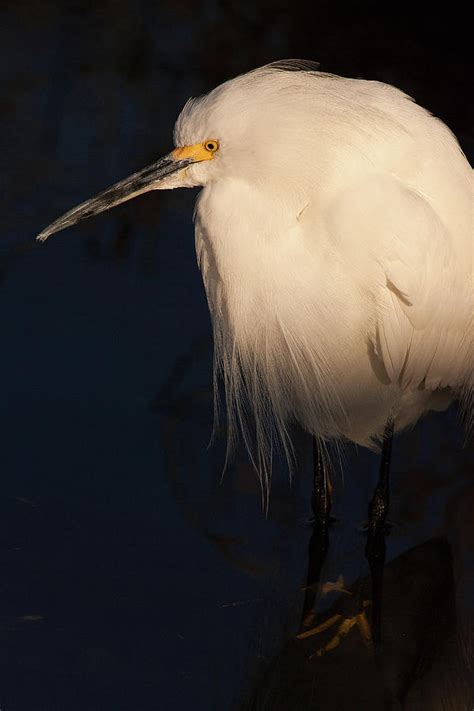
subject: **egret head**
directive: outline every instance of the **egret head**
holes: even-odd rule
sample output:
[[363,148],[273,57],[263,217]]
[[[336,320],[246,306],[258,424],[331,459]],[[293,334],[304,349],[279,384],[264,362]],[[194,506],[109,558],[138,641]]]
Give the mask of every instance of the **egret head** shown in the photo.
[[148,191],[185,187],[204,186],[225,176],[229,176],[272,184],[271,178],[276,176],[287,191],[292,182],[292,172],[300,182],[308,152],[308,141],[315,122],[308,121],[312,113],[307,105],[304,74],[315,76],[315,65],[277,62],[228,81],[204,96],[187,102],[176,122],[174,136],[175,148],[161,159],[108,188],[93,198],[73,208],[44,229],[36,238],[43,242],[51,235],[84,219],[100,213]]

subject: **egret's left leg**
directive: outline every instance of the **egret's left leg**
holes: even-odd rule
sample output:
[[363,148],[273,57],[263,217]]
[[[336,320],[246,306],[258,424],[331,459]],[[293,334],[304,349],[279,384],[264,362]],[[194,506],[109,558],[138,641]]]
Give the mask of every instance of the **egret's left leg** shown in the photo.
[[384,431],[381,464],[378,483],[368,509],[368,517],[367,542],[365,552],[368,560],[372,581],[372,635],[375,653],[379,651],[381,640],[381,622],[383,578],[386,550],[385,536],[386,532],[386,521],[389,505],[389,499],[390,489],[389,485],[390,463],[394,426],[393,420],[388,420]]
[[302,624],[305,628],[312,624],[315,616],[314,610],[317,592],[322,570],[329,546],[329,534],[331,495],[328,471],[319,445],[316,439],[313,439],[314,459],[314,468],[313,491],[311,502],[314,516],[313,525],[313,530],[309,544],[308,553],[308,568],[302,619]]

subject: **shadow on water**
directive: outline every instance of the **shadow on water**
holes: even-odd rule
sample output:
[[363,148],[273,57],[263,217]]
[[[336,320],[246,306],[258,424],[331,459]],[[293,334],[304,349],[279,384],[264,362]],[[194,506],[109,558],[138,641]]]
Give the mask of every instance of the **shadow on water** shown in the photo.
[[303,639],[290,639],[259,675],[249,699],[235,707],[243,711],[294,711],[323,708],[328,711],[359,709],[378,709],[416,711],[471,708],[473,698],[469,665],[456,624],[454,600],[453,560],[449,543],[444,539],[432,539],[406,552],[391,562],[385,569],[383,628],[383,645],[379,664],[375,663],[371,643],[367,641],[367,621],[359,621],[368,607],[370,586],[366,577],[345,590],[319,620],[320,632]]
[[[443,521],[437,521],[433,501],[441,497],[446,529],[450,528],[451,507],[472,489],[466,465],[471,461],[472,450],[460,450],[460,475],[452,481],[451,472],[443,470],[443,445],[437,465],[431,460],[411,470],[411,485],[399,470],[412,458],[424,437],[434,437],[439,426],[451,442],[461,443],[455,432],[457,423],[454,411],[420,425],[420,432],[396,439],[397,451],[392,509],[397,519],[388,542],[390,560],[384,571],[381,656],[376,660],[370,635],[371,587],[368,575],[353,576],[365,566],[363,556],[365,534],[355,526],[354,511],[364,510],[364,494],[356,493],[362,477],[373,479],[376,474],[377,457],[373,463],[371,478],[369,462],[373,455],[347,456],[344,467],[348,477],[354,476],[355,482],[336,480],[336,519],[331,534],[328,565],[323,569],[314,626],[301,634],[300,621],[304,595],[305,565],[304,557],[311,528],[308,518],[296,517],[284,500],[290,498],[296,510],[309,511],[311,441],[302,433],[295,433],[299,448],[300,473],[305,473],[303,486],[295,486],[290,496],[277,475],[264,536],[256,520],[243,522],[234,513],[241,510],[243,496],[256,487],[255,476],[243,461],[235,462],[225,476],[232,484],[233,510],[222,513],[221,487],[213,511],[212,497],[196,506],[197,496],[185,475],[192,449],[185,451],[177,445],[184,438],[171,433],[184,411],[192,422],[202,424],[202,406],[211,393],[179,390],[210,345],[202,341],[176,364],[166,386],[152,403],[155,410],[165,414],[165,442],[168,446],[168,471],[178,499],[189,520],[241,572],[261,579],[261,590],[257,601],[253,636],[240,698],[233,706],[234,711],[294,711],[324,708],[328,711],[359,709],[397,711],[456,711],[471,709],[474,701],[472,638],[472,600],[459,616],[457,611],[458,583],[455,578],[464,577],[470,586],[470,574],[460,570],[460,540],[454,537],[457,554],[453,554],[452,535],[443,534]],[[220,432],[212,459],[217,482],[220,472],[224,432]],[[402,520],[412,498],[416,499],[417,511]],[[235,534],[216,535],[214,528],[222,526]],[[246,491],[239,486],[239,480],[251,474]],[[268,535],[268,526],[272,532],[266,548],[256,549]],[[370,492],[370,481],[365,484],[365,492]],[[467,538],[461,545],[472,546]],[[428,537],[428,530],[439,535]]]

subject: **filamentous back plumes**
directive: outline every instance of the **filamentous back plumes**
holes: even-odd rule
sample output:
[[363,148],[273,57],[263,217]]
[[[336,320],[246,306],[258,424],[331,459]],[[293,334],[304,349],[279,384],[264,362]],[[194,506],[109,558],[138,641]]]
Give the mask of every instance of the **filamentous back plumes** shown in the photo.
[[269,497],[272,452],[278,444],[290,455],[289,425],[296,420],[322,443],[349,441],[376,448],[388,420],[399,430],[415,423],[422,414],[460,399],[470,420],[473,387],[472,170],[450,130],[399,90],[379,82],[341,78],[316,71],[312,65],[291,61],[272,64],[231,80],[185,106],[175,126],[175,149],[168,156],[67,213],[38,236],[43,240],[56,231],[147,190],[201,186],[195,213],[197,255],[209,301],[214,330],[216,381],[222,375],[227,405],[230,446],[241,432],[261,477],[264,499]]

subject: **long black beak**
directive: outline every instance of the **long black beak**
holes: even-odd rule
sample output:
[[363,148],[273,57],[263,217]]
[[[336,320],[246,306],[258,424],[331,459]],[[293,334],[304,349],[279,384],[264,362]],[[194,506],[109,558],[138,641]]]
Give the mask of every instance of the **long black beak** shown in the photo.
[[71,209],[43,230],[36,239],[43,242],[52,234],[71,226],[82,220],[100,213],[150,190],[178,186],[171,183],[170,176],[186,167],[194,161],[192,159],[178,160],[173,158],[172,152],[156,162],[108,188],[92,198]]

